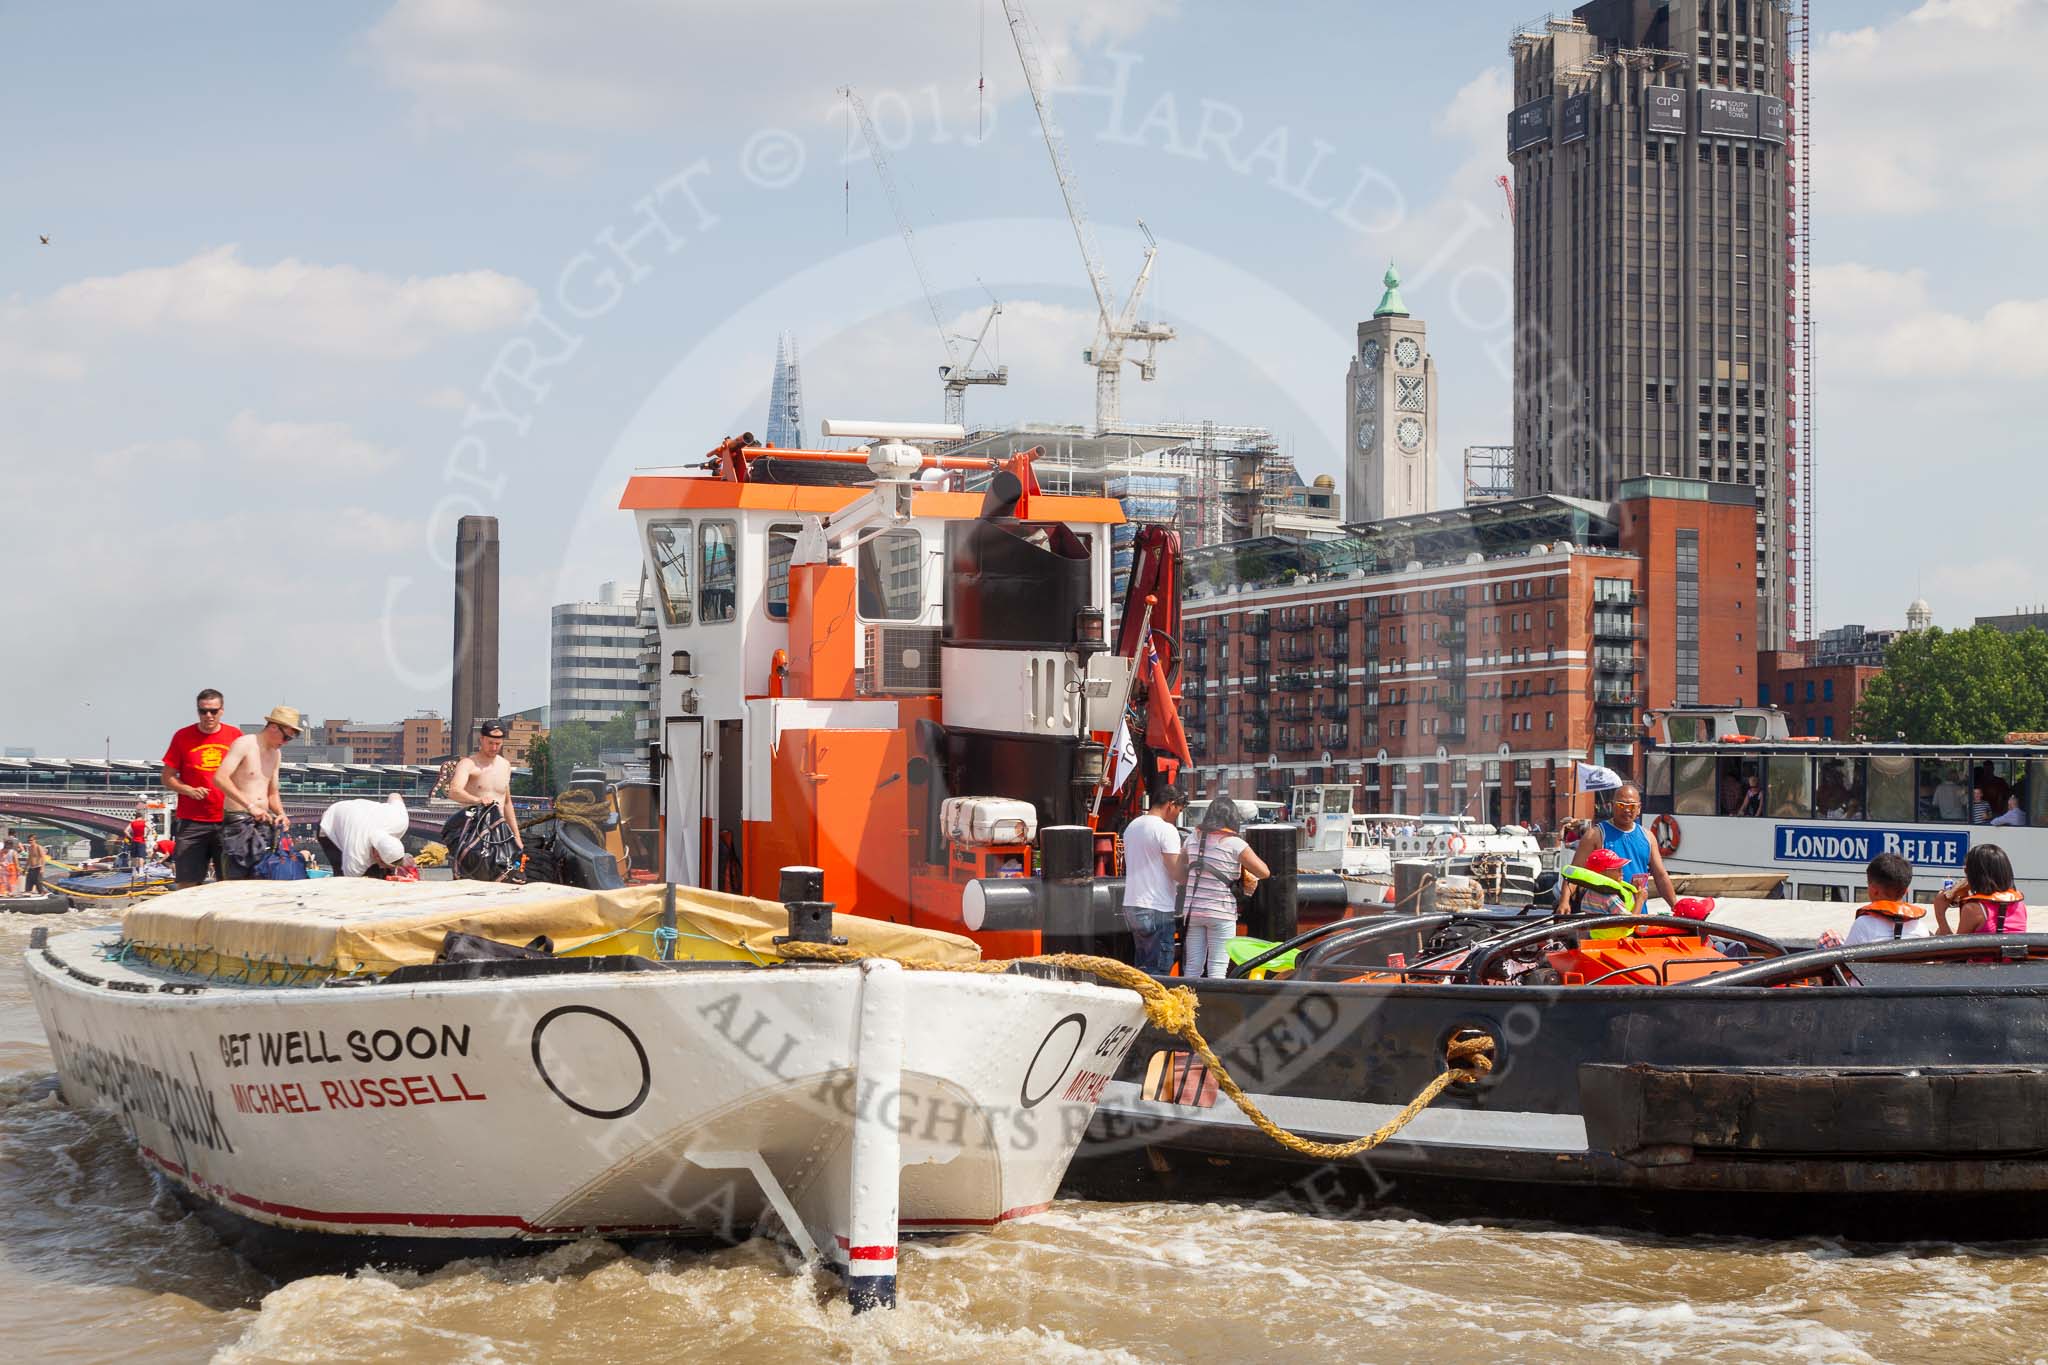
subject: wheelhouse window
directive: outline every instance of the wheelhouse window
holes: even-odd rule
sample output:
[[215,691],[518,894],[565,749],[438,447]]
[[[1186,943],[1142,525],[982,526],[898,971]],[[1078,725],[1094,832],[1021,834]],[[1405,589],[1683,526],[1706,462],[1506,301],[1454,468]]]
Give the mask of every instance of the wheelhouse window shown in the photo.
[[858,611],[863,620],[915,621],[922,613],[923,541],[917,530],[905,528],[886,531],[861,545],[857,565]]
[[786,620],[789,613],[789,586],[790,568],[800,527],[794,524],[770,524],[767,534],[767,561],[766,612],[771,619]]
[[649,555],[661,601],[665,623],[671,627],[692,624],[691,570],[693,562],[694,526],[689,521],[671,521],[651,524],[648,531]]
[[736,523],[728,520],[706,520],[700,527],[701,567],[699,614],[701,623],[720,623],[734,621],[736,613],[737,577]]

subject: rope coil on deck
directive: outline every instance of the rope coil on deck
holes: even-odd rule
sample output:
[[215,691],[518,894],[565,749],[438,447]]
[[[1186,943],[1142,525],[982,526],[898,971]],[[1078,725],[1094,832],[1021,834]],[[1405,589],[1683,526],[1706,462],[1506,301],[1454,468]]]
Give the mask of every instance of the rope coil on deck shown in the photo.
[[[1475,1083],[1492,1070],[1494,1043],[1492,1037],[1453,1037],[1446,1047],[1446,1070],[1436,1076],[1396,1116],[1371,1133],[1342,1143],[1322,1142],[1295,1134],[1270,1119],[1230,1074],[1196,1025],[1197,997],[1186,986],[1170,987],[1127,963],[1092,955],[1059,953],[989,962],[953,964],[903,958],[888,958],[906,969],[1000,975],[1017,964],[1038,963],[1084,972],[1139,994],[1152,1025],[1187,1042],[1217,1079],[1218,1086],[1262,1133],[1296,1154],[1324,1160],[1340,1160],[1369,1151],[1396,1135],[1452,1085]],[[785,941],[776,946],[784,958],[853,964],[878,955],[838,945]]]

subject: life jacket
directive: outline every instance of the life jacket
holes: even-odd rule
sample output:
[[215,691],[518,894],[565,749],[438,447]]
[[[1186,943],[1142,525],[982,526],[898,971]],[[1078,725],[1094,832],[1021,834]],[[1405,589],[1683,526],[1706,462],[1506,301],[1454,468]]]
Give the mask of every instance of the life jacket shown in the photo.
[[[1561,877],[1598,894],[1599,899],[1589,907],[1585,895],[1580,898],[1580,913],[1605,914],[1610,913],[1635,914],[1636,889],[1632,884],[1578,865],[1569,865],[1561,870]],[[1589,931],[1589,937],[1596,939],[1615,939],[1627,937],[1631,931],[1625,926]],[[1618,900],[1619,908],[1615,910],[1609,902],[1610,898]]]
[[1858,908],[1857,917],[1868,914],[1889,920],[1891,924],[1891,935],[1894,939],[1902,937],[1907,924],[1924,917],[1927,913],[1927,907],[1909,902],[1887,901],[1874,901]]
[[2027,927],[2027,913],[2022,893],[2015,889],[1993,893],[1973,894],[1964,898],[1963,903],[1976,902],[1985,914],[1984,920],[1974,932],[1988,934],[2026,933]]

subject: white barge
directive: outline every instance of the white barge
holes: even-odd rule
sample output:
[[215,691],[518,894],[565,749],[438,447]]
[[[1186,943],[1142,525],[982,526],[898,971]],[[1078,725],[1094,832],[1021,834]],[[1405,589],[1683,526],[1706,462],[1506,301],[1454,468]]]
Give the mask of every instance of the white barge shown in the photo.
[[[958,937],[843,916],[836,927],[869,961],[797,965],[780,960],[774,940],[786,912],[775,903],[687,890],[664,908],[664,887],[588,893],[555,886],[324,881],[212,884],[129,910],[120,929],[38,934],[25,963],[66,1101],[118,1113],[146,1162],[255,1260],[294,1264],[426,1263],[595,1236],[738,1240],[765,1226],[846,1274],[857,1305],[892,1302],[898,1233],[987,1229],[1045,1208],[1144,1014],[1135,993],[1028,967],[997,974],[904,970],[884,954],[971,965],[979,950]],[[435,962],[451,932],[511,945],[548,937],[551,956]]]

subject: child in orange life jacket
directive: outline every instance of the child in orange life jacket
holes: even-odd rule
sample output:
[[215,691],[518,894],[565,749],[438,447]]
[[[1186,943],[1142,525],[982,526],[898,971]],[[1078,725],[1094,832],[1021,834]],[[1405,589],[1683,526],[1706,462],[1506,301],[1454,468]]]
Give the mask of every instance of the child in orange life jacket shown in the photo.
[[[2010,859],[2000,845],[1984,844],[1972,848],[1964,861],[1965,883],[1938,893],[1932,905],[1942,934],[2022,934],[2027,932],[2027,909],[2022,894],[2017,890]],[[1949,926],[1948,911],[1956,909],[1958,921],[1953,929]]]
[[1908,901],[1913,869],[1900,854],[1886,852],[1871,860],[1866,869],[1868,902],[1859,908],[1845,939],[1836,939],[1832,933],[1824,933],[1820,939],[1822,947],[1849,946],[1892,939],[1931,936],[1934,928],[1928,917],[1928,908]]

